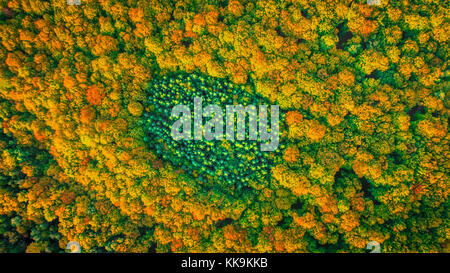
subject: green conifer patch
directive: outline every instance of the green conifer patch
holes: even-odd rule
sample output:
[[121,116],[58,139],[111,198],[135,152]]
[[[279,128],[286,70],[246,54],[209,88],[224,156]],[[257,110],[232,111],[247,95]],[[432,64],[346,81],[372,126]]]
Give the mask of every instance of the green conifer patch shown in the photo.
[[[174,140],[171,135],[171,127],[177,117],[171,117],[171,110],[176,105],[181,104],[193,107],[194,96],[203,98],[203,105],[214,104],[223,106],[228,105],[252,105],[269,104],[265,99],[247,91],[245,87],[234,84],[222,79],[217,79],[196,74],[179,74],[174,76],[165,76],[150,83],[148,89],[148,107],[150,111],[144,114],[143,124],[147,133],[146,140],[155,151],[165,159],[182,168],[186,171],[199,177],[200,181],[213,181],[223,185],[235,186],[239,189],[255,182],[261,185],[267,185],[270,179],[270,169],[273,164],[274,159],[279,153],[280,148],[273,152],[261,152],[257,141],[252,141],[247,139],[230,141],[225,139],[221,140]],[[248,135],[248,127],[245,134]]]

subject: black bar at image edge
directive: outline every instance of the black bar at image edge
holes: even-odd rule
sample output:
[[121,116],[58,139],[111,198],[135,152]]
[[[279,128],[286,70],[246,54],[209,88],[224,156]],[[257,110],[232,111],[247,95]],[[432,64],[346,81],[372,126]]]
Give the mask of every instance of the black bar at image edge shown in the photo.
[[136,269],[140,268],[144,272],[301,272],[300,268],[308,268],[321,271],[326,269],[334,271],[340,269],[345,270],[358,268],[362,271],[379,268],[383,271],[388,267],[398,266],[402,269],[422,267],[426,264],[430,271],[429,266],[436,266],[444,259],[448,259],[448,254],[327,254],[280,254],[276,253],[262,254],[258,253],[252,254],[245,253],[241,254],[235,253],[224,254],[200,253],[166,254],[68,254],[0,254],[0,262],[4,265],[8,263],[13,264],[16,270],[29,268],[34,270],[42,266],[46,267],[57,262],[64,265],[83,268],[87,266],[91,269],[107,270],[123,268]]

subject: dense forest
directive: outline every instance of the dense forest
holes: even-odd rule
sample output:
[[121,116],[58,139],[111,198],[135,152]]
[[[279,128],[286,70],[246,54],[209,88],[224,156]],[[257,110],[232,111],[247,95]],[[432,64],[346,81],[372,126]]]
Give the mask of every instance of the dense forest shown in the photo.
[[[368,241],[380,242],[382,252],[449,252],[450,228],[448,195],[450,162],[448,129],[450,99],[448,59],[450,26],[449,1],[429,0],[379,1],[379,5],[370,5],[364,0],[81,0],[81,5],[68,5],[67,0],[0,0],[0,252],[64,252],[68,241],[78,241],[83,252],[365,252]],[[275,152],[263,152],[250,141],[198,141],[181,144],[170,137],[170,107],[184,100],[189,101],[196,94],[202,94],[204,100],[246,104],[275,104],[280,106],[280,145]]]

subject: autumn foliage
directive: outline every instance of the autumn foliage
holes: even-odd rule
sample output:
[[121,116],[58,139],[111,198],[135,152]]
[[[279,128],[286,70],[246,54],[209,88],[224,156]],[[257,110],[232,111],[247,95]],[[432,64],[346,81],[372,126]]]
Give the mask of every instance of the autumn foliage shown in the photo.
[[[83,252],[363,252],[368,241],[379,241],[383,252],[446,252],[449,244],[449,145],[448,46],[450,29],[448,5],[439,0],[401,1],[382,0],[380,6],[371,6],[362,0],[332,0],[302,1],[292,0],[142,1],[82,0],[81,6],[68,6],[66,1],[22,0],[0,0],[0,169],[0,252],[63,252],[68,241],[79,241]],[[177,154],[164,139],[149,139],[149,132],[143,124],[156,107],[164,104],[164,93],[153,93],[149,85],[175,73],[211,78],[243,90],[242,94],[224,94],[225,89],[208,90],[235,100],[261,98],[280,107],[280,151],[271,155],[248,155],[246,167],[264,169],[264,173],[255,172],[239,187],[234,187],[238,173],[220,177],[225,182],[215,187],[214,169],[202,169],[202,159],[186,160],[189,151],[183,150],[183,156],[176,159],[162,156]],[[174,84],[182,97],[189,92],[183,81]],[[227,159],[213,152],[212,157],[221,160]],[[160,103],[151,102],[150,97],[159,97]]]

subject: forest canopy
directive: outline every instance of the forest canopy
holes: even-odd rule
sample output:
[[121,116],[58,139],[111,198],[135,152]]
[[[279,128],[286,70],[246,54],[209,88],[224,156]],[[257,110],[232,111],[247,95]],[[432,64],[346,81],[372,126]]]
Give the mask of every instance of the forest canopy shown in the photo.
[[[370,5],[364,0],[178,0],[150,1],[82,0],[80,5],[68,5],[66,0],[0,0],[0,252],[64,252],[68,241],[78,241],[83,252],[364,252],[368,241],[380,242],[382,252],[448,252],[450,235],[449,218],[449,79],[448,58],[450,25],[449,1],[430,0],[380,1],[380,5]],[[250,142],[193,142],[183,145],[169,136],[167,107],[178,100],[190,100],[200,90],[205,100],[280,105],[280,145],[276,152],[262,152]]]

